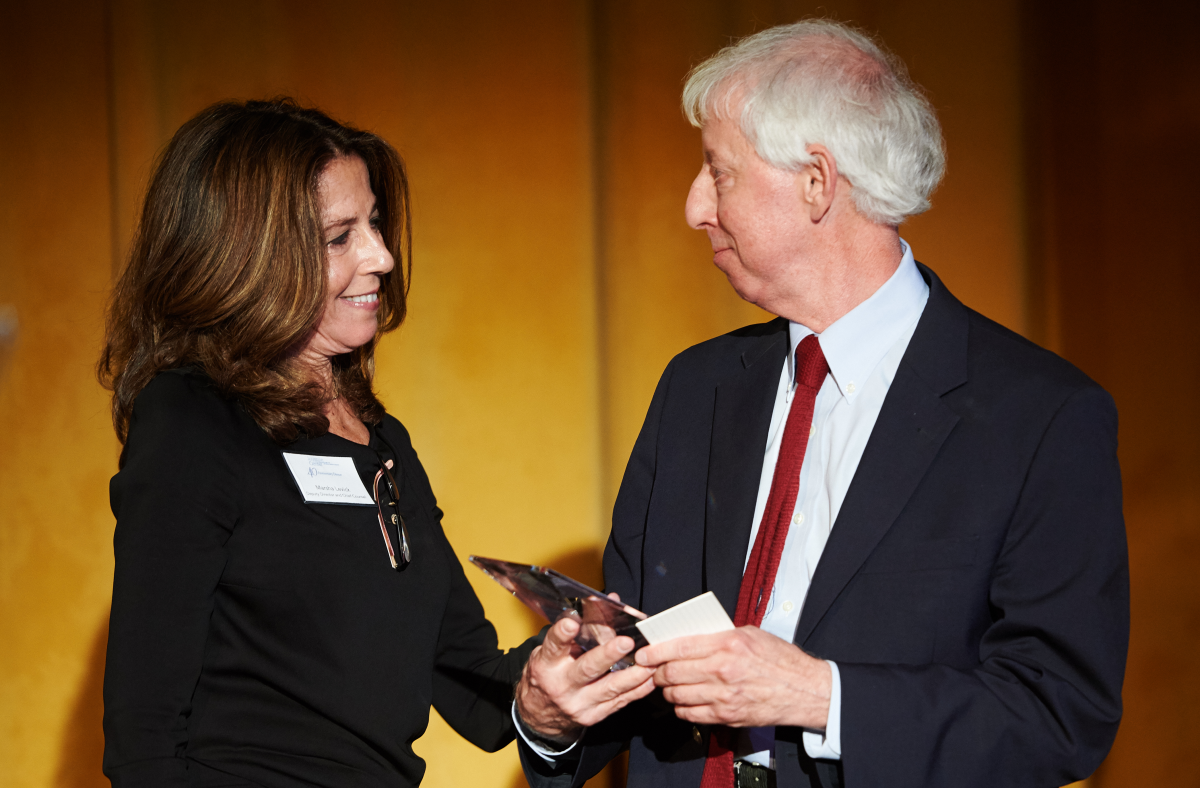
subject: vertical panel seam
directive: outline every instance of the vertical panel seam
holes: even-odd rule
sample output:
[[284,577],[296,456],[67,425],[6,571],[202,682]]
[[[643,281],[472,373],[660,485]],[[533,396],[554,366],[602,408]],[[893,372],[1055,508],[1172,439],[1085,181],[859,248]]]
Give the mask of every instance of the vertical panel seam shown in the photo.
[[612,410],[609,315],[608,240],[606,234],[606,220],[608,212],[608,154],[609,136],[606,122],[610,88],[607,67],[608,43],[605,8],[606,0],[591,0],[588,18],[590,113],[593,250],[593,278],[596,346],[595,350],[598,440],[598,481],[599,539],[605,539],[610,512],[610,490],[612,486]]
[[104,78],[105,90],[109,202],[110,248],[110,276],[114,283],[122,265],[120,250],[119,192],[118,175],[118,129],[116,99],[116,79],[113,0],[105,0],[103,11],[103,37],[105,74]]

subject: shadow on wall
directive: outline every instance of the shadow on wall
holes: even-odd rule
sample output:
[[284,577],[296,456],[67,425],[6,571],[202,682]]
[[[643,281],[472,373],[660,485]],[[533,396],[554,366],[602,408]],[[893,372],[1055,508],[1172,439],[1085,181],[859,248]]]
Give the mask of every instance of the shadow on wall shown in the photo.
[[[555,570],[596,589],[603,589],[602,548],[590,547],[563,553],[544,562],[542,566]],[[537,613],[523,605],[519,605],[528,624],[527,629],[530,633],[536,633],[546,626],[546,621]]]
[[18,332],[18,321],[16,307],[10,304],[0,304],[0,381],[2,381],[13,349],[16,343]]
[[102,772],[104,740],[102,727],[103,709],[103,681],[109,619],[106,614],[95,634],[82,684],[66,724],[55,784],[61,788],[108,788],[109,782]]

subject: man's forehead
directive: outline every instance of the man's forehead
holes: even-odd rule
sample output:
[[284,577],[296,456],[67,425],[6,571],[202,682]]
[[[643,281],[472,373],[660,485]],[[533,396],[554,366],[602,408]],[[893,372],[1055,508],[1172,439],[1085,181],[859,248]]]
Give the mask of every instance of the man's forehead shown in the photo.
[[738,124],[732,120],[711,114],[708,120],[701,129],[702,150],[706,161],[725,160],[751,155],[758,156],[753,146],[746,137]]

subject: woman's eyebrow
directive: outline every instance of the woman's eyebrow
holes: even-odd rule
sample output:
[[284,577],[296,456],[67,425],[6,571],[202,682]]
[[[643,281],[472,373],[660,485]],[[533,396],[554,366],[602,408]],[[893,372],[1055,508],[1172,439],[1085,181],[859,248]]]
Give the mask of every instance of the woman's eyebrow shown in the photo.
[[324,229],[328,231],[350,226],[356,223],[358,219],[357,215],[344,218],[338,219],[325,224]]
[[[324,226],[325,232],[350,226],[356,223],[360,217],[356,214],[347,217],[329,221]],[[378,210],[378,202],[373,202],[368,212],[368,216],[373,216]]]

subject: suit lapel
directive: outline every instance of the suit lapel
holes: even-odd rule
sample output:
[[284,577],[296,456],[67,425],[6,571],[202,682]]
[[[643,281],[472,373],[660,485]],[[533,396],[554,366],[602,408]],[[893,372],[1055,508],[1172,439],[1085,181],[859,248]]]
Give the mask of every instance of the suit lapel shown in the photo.
[[928,303],[898,369],[814,574],[793,641],[803,645],[835,600],[903,510],[959,418],[940,398],[966,381],[968,313],[929,269],[919,266],[931,289]]
[[745,556],[748,547],[773,405],[788,347],[787,321],[781,319],[772,323],[779,329],[760,339],[742,354],[740,370],[716,387],[708,472],[705,530],[704,587],[714,592],[732,618],[735,612]]

